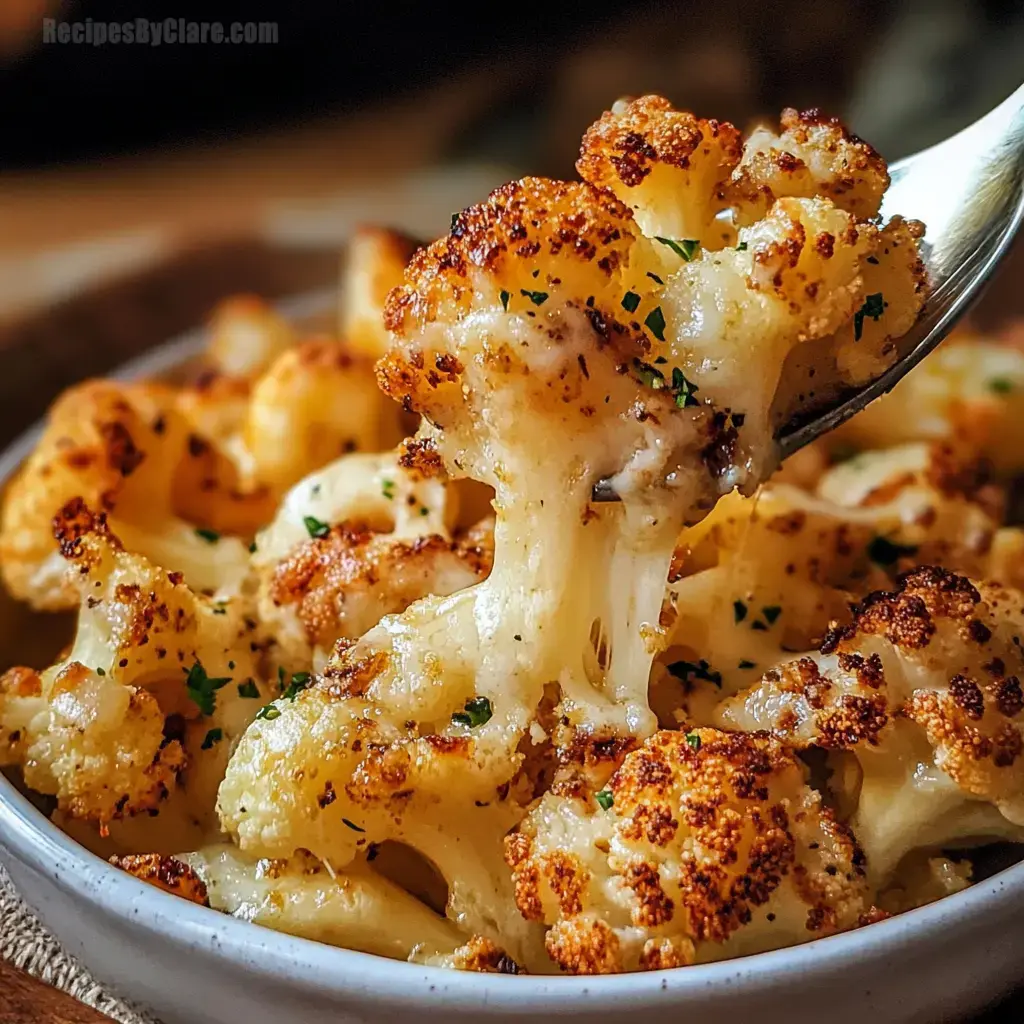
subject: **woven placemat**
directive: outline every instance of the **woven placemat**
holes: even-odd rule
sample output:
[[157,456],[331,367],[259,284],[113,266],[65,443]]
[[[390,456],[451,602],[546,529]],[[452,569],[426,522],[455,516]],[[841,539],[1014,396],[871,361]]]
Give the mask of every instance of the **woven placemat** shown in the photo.
[[57,940],[37,919],[16,893],[4,868],[0,863],[0,956],[21,969],[107,1015],[120,1024],[159,1024],[155,1019],[133,1008],[103,988],[80,962],[65,951]]

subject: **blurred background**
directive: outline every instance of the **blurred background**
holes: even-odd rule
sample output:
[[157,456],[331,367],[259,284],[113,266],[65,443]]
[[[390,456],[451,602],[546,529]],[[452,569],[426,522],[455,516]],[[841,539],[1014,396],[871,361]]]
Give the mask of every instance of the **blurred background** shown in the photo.
[[[197,322],[218,297],[240,289],[280,295],[334,280],[339,248],[355,222],[379,220],[424,236],[445,230],[450,215],[510,176],[527,173],[569,176],[582,130],[620,95],[657,91],[698,114],[730,119],[745,128],[787,106],[818,106],[843,115],[890,160],[939,140],[985,111],[1024,79],[1024,2],[1017,0],[692,0],[574,5],[351,4],[334,0],[167,0],[0,0],[0,50],[5,100],[0,110],[0,344],[32,354],[51,390]],[[244,45],[132,45],[46,42],[44,20],[95,24],[165,18],[272,23],[274,41]],[[76,342],[77,362],[68,366],[68,342]]]

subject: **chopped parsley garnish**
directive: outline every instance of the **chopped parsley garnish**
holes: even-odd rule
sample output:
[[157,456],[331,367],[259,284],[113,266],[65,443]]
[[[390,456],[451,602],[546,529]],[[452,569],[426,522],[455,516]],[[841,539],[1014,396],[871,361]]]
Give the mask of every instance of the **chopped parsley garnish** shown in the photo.
[[101,677],[106,677],[106,670],[101,667],[96,667],[96,674]]
[[509,292],[504,289],[500,291],[500,300],[505,311],[509,310],[508,309],[508,304],[511,296]]
[[292,675],[291,681],[282,693],[282,698],[294,701],[299,693],[309,686],[311,676],[309,672],[299,672]]
[[255,540],[253,540],[248,547],[249,553],[256,553],[257,549],[257,545]]
[[213,544],[218,542],[220,538],[220,534],[216,531],[203,528],[195,528],[195,534],[208,543]]
[[429,510],[426,506],[422,506],[419,511],[419,515],[422,517],[425,517],[429,515]]
[[701,659],[698,663],[693,663],[683,660],[672,663],[667,666],[667,670],[675,677],[685,683],[689,682],[691,678],[710,682],[720,688],[722,684],[722,677],[720,673],[711,669],[710,665],[705,659]]
[[251,678],[243,683],[239,684],[237,688],[240,697],[251,699],[258,699],[260,695],[258,687]]
[[914,545],[902,545],[882,536],[877,536],[868,544],[867,553],[871,561],[883,566],[889,566],[895,564],[900,557],[911,557],[917,553],[918,547]]
[[733,601],[734,619],[735,623],[740,623],[746,618],[748,610],[747,606],[742,600],[737,600]]
[[230,677],[221,677],[213,678],[209,677],[201,663],[197,660],[189,670],[186,680],[186,688],[188,696],[199,708],[203,715],[213,715],[216,704],[216,691],[231,682]]
[[700,247],[699,239],[689,239],[675,240],[659,236],[655,236],[656,240],[670,248],[686,261],[689,262]]
[[226,605],[222,604],[215,604],[211,612],[216,615],[227,615],[227,609]]
[[611,791],[607,789],[595,793],[595,799],[596,801],[602,809],[607,810],[611,809],[613,802],[613,795]]
[[701,747],[701,737],[695,732],[688,732],[685,737],[688,744],[695,752],[699,751]]
[[655,390],[665,389],[666,385],[665,377],[660,370],[650,364],[634,358],[633,363],[635,374],[640,383]]
[[488,697],[474,697],[465,703],[463,712],[457,712],[452,715],[452,722],[471,728],[482,725],[489,721],[493,715],[492,705]]
[[541,291],[532,291],[524,289],[520,289],[520,293],[531,301],[535,305],[540,306],[548,299],[549,293]]
[[287,677],[287,673],[283,665],[279,665],[277,670],[278,684],[278,689],[280,693],[285,689]]
[[863,305],[854,315],[854,334],[856,342],[861,339],[863,330],[863,322],[865,317],[870,317],[877,322],[883,313],[885,305],[883,298],[883,293],[874,293],[867,296]]
[[743,251],[747,251],[748,247],[748,243],[744,241],[738,244],[735,248],[735,251],[741,252]]
[[645,275],[660,285],[664,285],[664,280],[656,274],[652,272],[647,272]]
[[219,728],[213,728],[207,732],[201,745],[201,750],[208,750],[223,739],[223,731]]
[[450,230],[453,231],[455,230],[460,214],[458,213],[452,213],[450,221]]
[[621,304],[624,309],[631,313],[635,312],[640,303],[640,296],[636,293],[632,291],[627,291],[623,297]]
[[280,709],[272,703],[262,707],[255,717],[263,720],[272,721],[280,717],[281,713]]
[[994,393],[1003,395],[1012,393],[1014,390],[1014,382],[1008,378],[1004,377],[992,378],[988,383],[989,390]]
[[738,664],[738,668],[742,670],[751,669],[756,667],[756,663],[746,659],[742,659]]
[[348,827],[354,831],[361,833],[365,833],[365,829],[357,825],[350,820],[343,817],[342,822]]
[[311,538],[322,538],[328,535],[330,531],[330,526],[322,521],[313,516],[304,516],[303,522]]
[[782,612],[781,606],[768,606],[763,608],[762,609],[762,615],[769,624],[774,624]]
[[664,333],[666,322],[661,307],[657,306],[645,318],[644,323],[659,341],[665,341]]
[[394,498],[395,490],[395,481],[391,480],[384,480],[382,483],[382,494],[387,500],[391,500]]
[[676,404],[679,408],[689,407],[699,405],[693,394],[700,389],[686,378],[678,367],[673,367],[671,391],[675,398]]

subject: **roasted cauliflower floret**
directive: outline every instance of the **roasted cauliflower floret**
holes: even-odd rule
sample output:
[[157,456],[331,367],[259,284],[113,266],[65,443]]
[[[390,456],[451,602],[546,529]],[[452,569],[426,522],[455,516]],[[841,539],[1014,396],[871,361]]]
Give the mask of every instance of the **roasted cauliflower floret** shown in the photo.
[[[67,656],[33,680],[20,669],[6,674],[0,706],[0,735],[6,736],[7,757],[21,766],[26,783],[38,792],[56,795],[60,811],[101,825],[145,811],[154,812],[173,789],[194,743],[196,762],[189,770],[201,776],[204,760],[199,754],[224,740],[227,748],[248,722],[232,721],[226,700],[218,713],[217,691],[229,683],[234,672],[253,674],[254,664],[246,637],[256,625],[235,606],[194,595],[175,573],[166,573],[123,549],[101,515],[95,517],[81,501],[71,501],[59,514],[53,526],[81,604],[75,642]],[[200,737],[185,738],[191,726],[185,724],[176,739],[167,734],[166,721],[172,714],[185,722],[205,716]],[[192,785],[193,814],[202,813],[199,783]],[[216,781],[205,793],[206,814],[212,811]],[[222,773],[226,754],[215,772]]]
[[276,643],[282,660],[292,668],[322,667],[336,640],[359,637],[377,623],[383,615],[403,611],[413,600],[428,594],[447,595],[478,581],[489,573],[491,560],[486,538],[468,534],[453,540],[448,530],[457,509],[443,481],[407,468],[393,455],[348,455],[297,484],[283,501],[278,517],[257,539],[252,561],[258,577],[258,607],[264,628]]
[[755,130],[744,143],[742,156],[732,175],[726,194],[736,201],[741,222],[747,223],[763,215],[775,199],[786,197],[810,198],[823,195],[860,220],[871,220],[878,215],[882,197],[890,182],[885,162],[871,146],[850,133],[838,119],[827,117],[815,109],[800,112],[788,107],[781,114],[781,134],[764,127]]
[[159,385],[93,381],[71,388],[53,405],[41,440],[5,494],[0,531],[0,563],[7,586],[15,596],[42,610],[73,608],[77,594],[65,577],[65,564],[52,533],[51,522],[64,505],[74,498],[82,498],[90,507],[107,513],[125,546],[160,564],[184,573],[191,584],[201,589],[237,588],[246,571],[246,553],[241,543],[227,541],[213,549],[191,526],[174,515],[174,471],[186,447],[186,426],[174,410],[172,391]]
[[390,345],[390,339],[384,326],[382,314],[389,291],[401,284],[405,267],[418,245],[415,241],[395,231],[362,225],[354,231],[348,242],[341,274],[339,333],[357,354],[376,360],[384,355]]
[[250,378],[264,371],[282,354],[298,340],[292,325],[259,297],[251,295],[238,295],[225,300],[217,306],[210,320],[211,337],[205,353],[206,360],[221,374],[234,378]]
[[632,209],[644,235],[675,240],[699,240],[706,249],[720,249],[734,238],[732,226],[716,218],[723,205],[720,194],[741,156],[741,143],[739,130],[727,122],[700,119],[691,114],[674,110],[669,102],[660,96],[647,96],[631,101],[621,100],[588,129],[583,138],[577,168],[581,178],[598,187],[607,188]]
[[1019,678],[1024,672],[1020,647],[1022,595],[993,584],[978,584],[942,569],[922,567],[900,577],[896,591],[873,593],[857,608],[854,622],[831,631],[818,651],[768,670],[760,683],[723,703],[717,715],[723,726],[755,730],[767,729],[793,748],[817,747],[856,758],[853,772],[837,769],[836,784],[855,808],[851,823],[869,855],[873,872],[882,880],[905,853],[917,847],[944,846],[981,837],[1024,838],[1024,740],[1021,733],[1024,699]]
[[206,885],[195,871],[188,865],[173,857],[156,854],[137,854],[110,857],[110,863],[137,878],[166,892],[180,897],[202,906],[210,906]]
[[[990,461],[997,472],[1008,475],[1024,469],[1024,458],[1017,431],[1024,414],[1024,353],[1016,349],[967,336],[942,346],[908,374],[889,394],[882,397],[837,430],[831,438],[832,444],[871,449],[885,448],[910,442],[939,440],[959,446]],[[873,329],[873,321],[867,320],[866,329]]]
[[661,731],[627,756],[605,790],[595,793],[581,786],[547,793],[506,841],[506,857],[515,879],[517,905],[526,918],[548,924],[547,952],[562,969],[572,974],[603,974],[629,970],[656,970],[778,947],[855,926],[870,907],[862,854],[849,830],[837,822],[805,780],[801,764],[779,742],[763,734],[743,735],[700,729],[689,733]]

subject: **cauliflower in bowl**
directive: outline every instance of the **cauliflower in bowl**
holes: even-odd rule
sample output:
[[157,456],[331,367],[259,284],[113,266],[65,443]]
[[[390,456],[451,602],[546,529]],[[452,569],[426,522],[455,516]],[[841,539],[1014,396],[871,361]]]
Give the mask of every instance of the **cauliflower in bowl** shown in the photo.
[[[473,971],[590,974],[675,968],[787,946],[862,926],[966,887],[972,868],[953,849],[992,839],[1024,840],[1018,579],[1024,579],[1024,535],[1008,521],[1012,459],[1000,436],[1014,411],[1014,359],[977,340],[927,382],[903,388],[844,432],[862,450],[843,461],[837,443],[821,444],[775,476],[780,423],[888,368],[927,296],[918,222],[878,217],[889,174],[875,150],[817,111],[784,111],[780,126],[750,135],[650,96],[617,104],[584,135],[576,181],[522,178],[456,215],[448,235],[422,247],[388,230],[360,228],[346,256],[337,336],[301,330],[249,296],[220,307],[201,364],[170,383],[88,382],[58,400],[39,445],[4,497],[0,567],[12,593],[39,610],[76,610],[76,640],[46,668],[14,667],[0,678],[0,761],[49,803],[55,822],[120,868],[175,895],[268,928],[419,964]],[[971,390],[988,426],[969,432],[948,380],[980,350],[1008,389]]]

